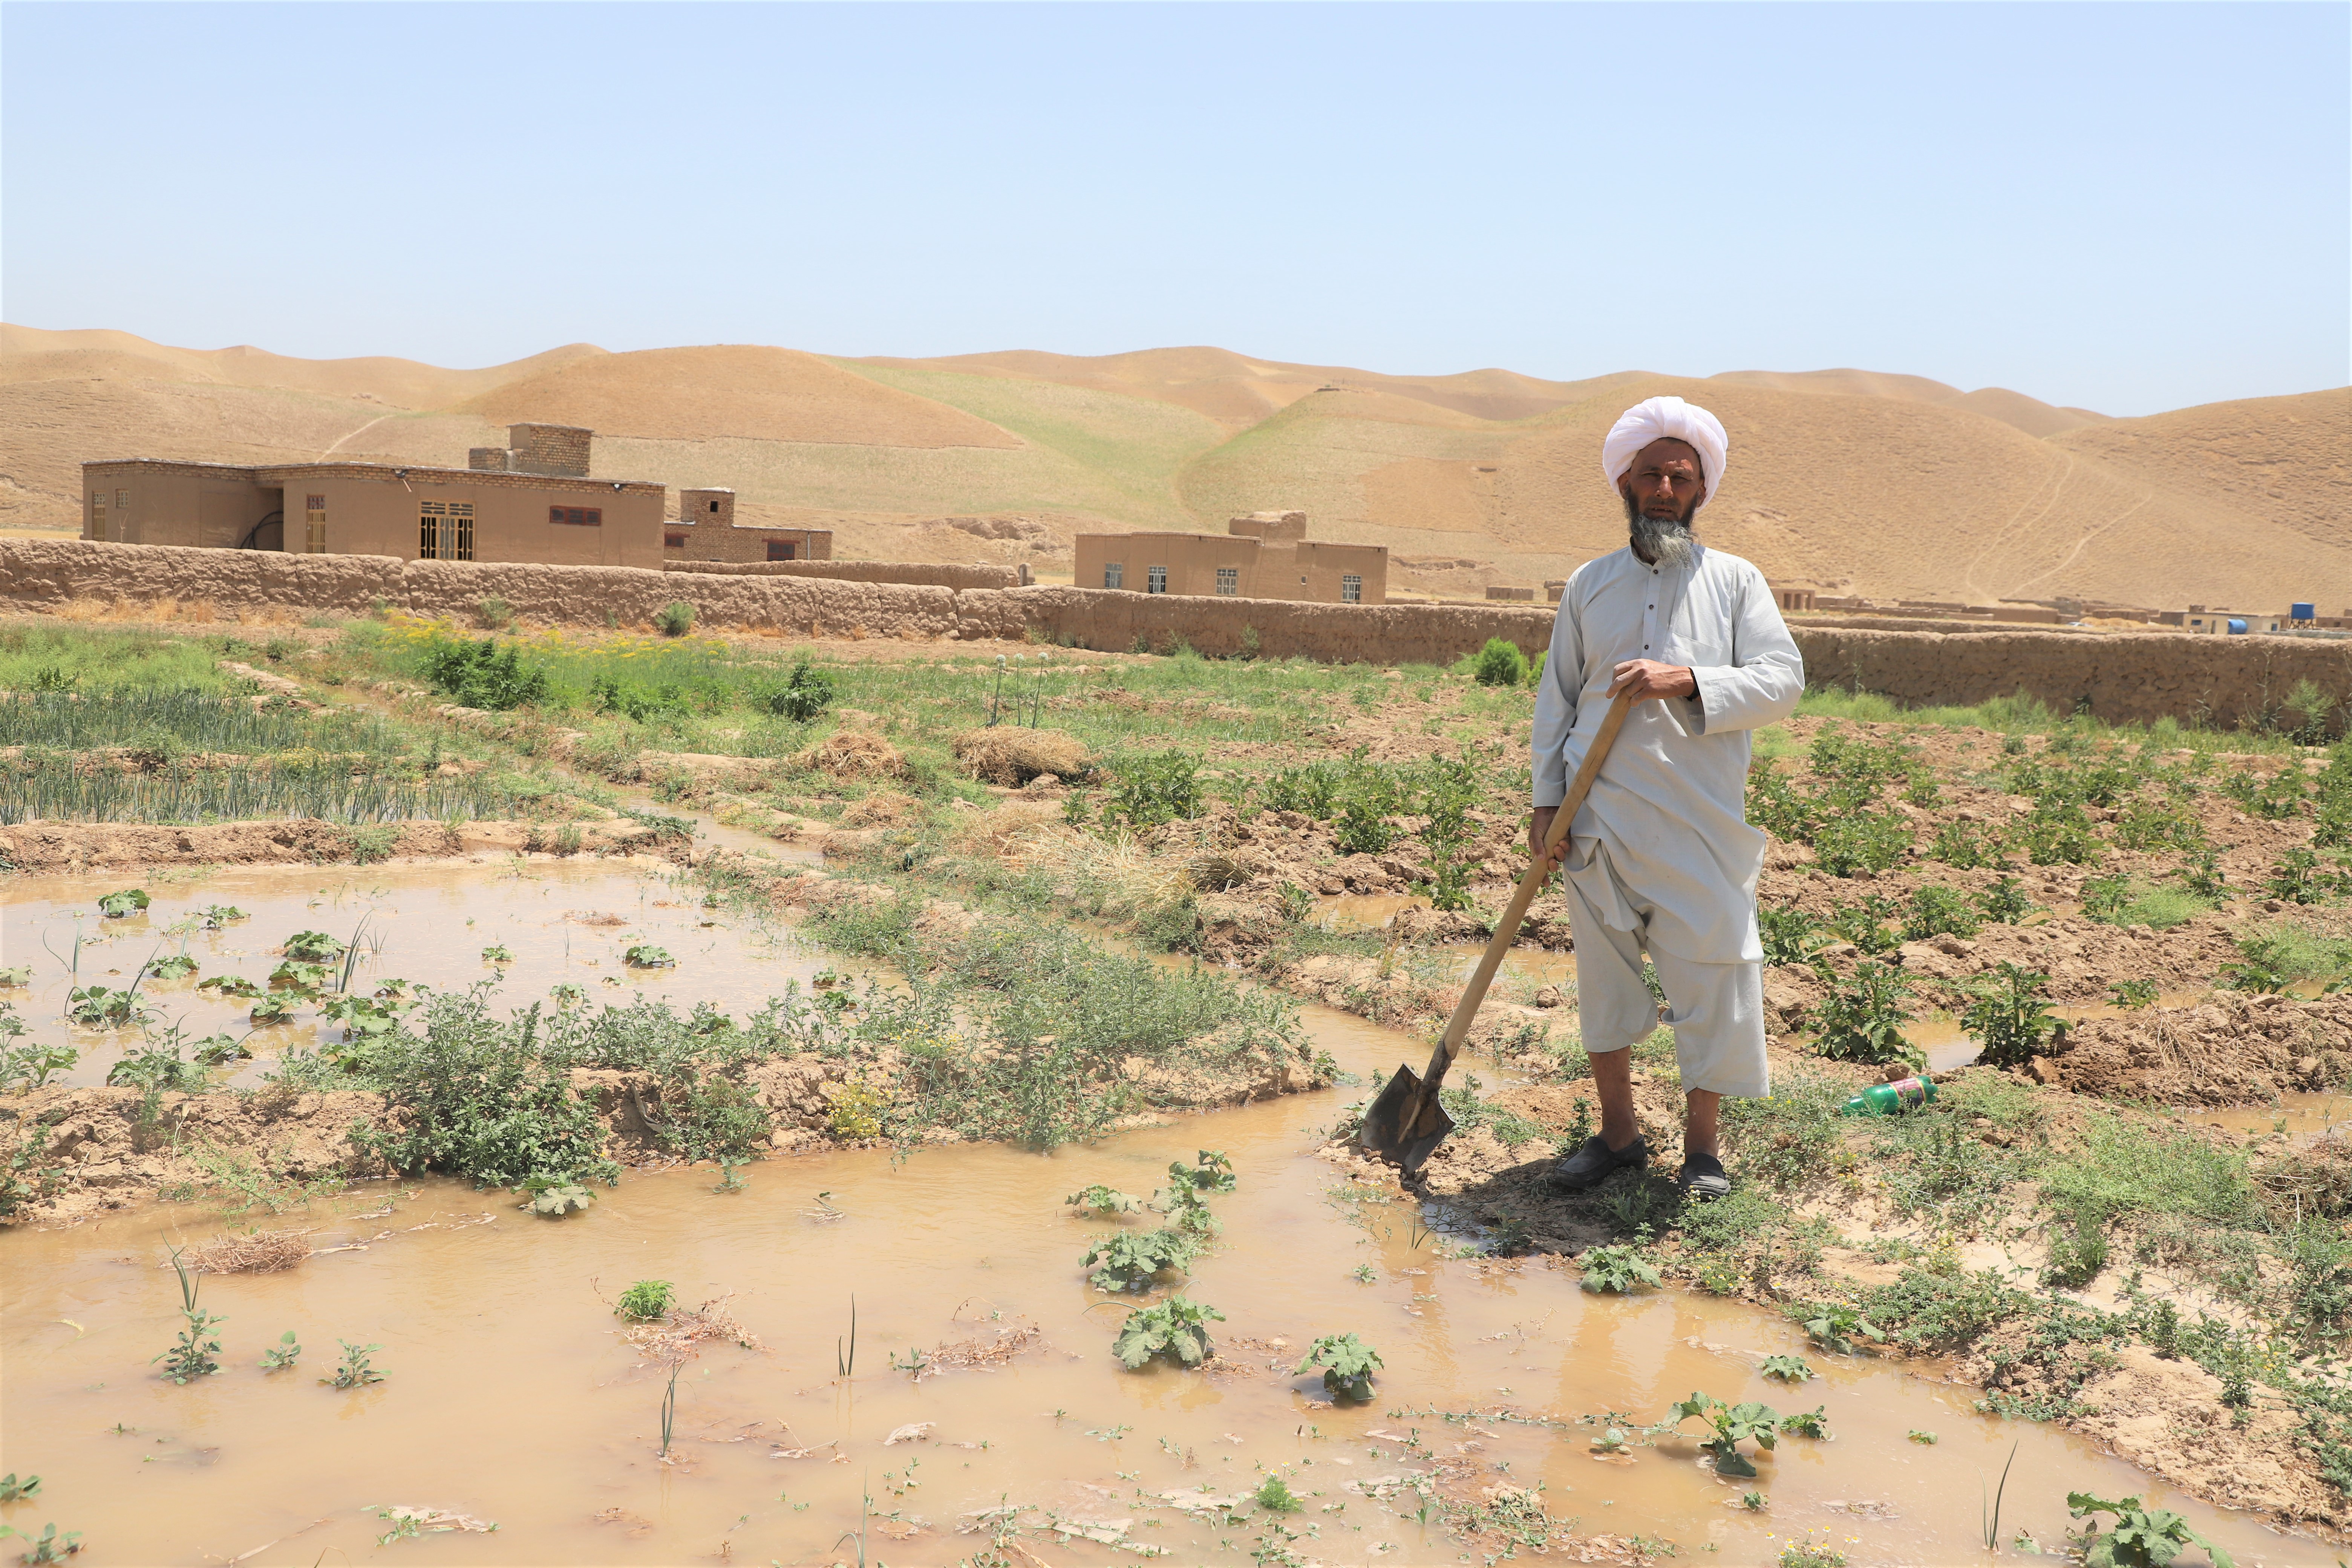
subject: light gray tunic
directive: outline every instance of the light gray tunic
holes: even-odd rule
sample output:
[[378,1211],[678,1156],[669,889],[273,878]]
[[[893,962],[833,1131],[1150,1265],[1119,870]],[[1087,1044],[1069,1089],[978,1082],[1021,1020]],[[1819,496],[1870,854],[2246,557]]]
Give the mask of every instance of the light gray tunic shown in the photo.
[[[1627,548],[1587,563],[1567,580],[1533,718],[1533,804],[1558,805],[1607,709],[1615,664],[1642,658],[1692,668],[1696,696],[1636,703],[1570,828],[1571,837],[1595,837],[1620,878],[1652,905],[1646,933],[1653,948],[1697,963],[1761,961],[1753,902],[1767,838],[1743,818],[1751,730],[1789,716],[1803,690],[1802,661],[1761,572],[1745,559],[1702,547],[1693,566],[1664,571],[1644,563]],[[1616,929],[1637,931],[1643,925],[1598,864],[1580,870],[1570,868],[1580,894]]]

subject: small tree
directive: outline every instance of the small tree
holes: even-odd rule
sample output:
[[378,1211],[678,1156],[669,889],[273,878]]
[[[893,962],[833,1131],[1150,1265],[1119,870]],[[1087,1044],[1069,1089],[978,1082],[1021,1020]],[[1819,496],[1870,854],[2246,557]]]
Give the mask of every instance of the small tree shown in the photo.
[[652,618],[656,628],[666,637],[675,637],[686,635],[691,628],[696,617],[696,608],[692,604],[683,601],[673,601],[656,613]]

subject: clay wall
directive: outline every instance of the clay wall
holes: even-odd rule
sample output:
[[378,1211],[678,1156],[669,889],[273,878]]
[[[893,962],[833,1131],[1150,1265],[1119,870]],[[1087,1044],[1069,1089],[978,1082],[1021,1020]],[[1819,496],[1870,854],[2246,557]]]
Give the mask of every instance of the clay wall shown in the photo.
[[546,476],[585,477],[590,473],[593,431],[583,427],[535,423],[509,425],[509,467],[512,471]]
[[[663,553],[667,563],[719,563],[739,564],[764,564],[830,560],[832,545],[832,531],[724,523],[704,513],[690,511],[663,525]],[[783,546],[782,556],[772,546]]]
[[[879,563],[824,563],[680,572],[520,563],[404,562],[394,558],[0,538],[0,609],[41,613],[84,602],[215,611],[363,614],[383,605],[470,622],[481,599],[500,597],[522,618],[559,624],[646,626],[656,610],[677,599],[695,605],[698,626],[808,637],[981,639],[1033,637],[1110,652],[1183,644],[1212,657],[1254,650],[1264,657],[1394,664],[1452,662],[1498,636],[1532,655],[1549,645],[1552,610],[1504,604],[1360,606],[1056,587],[959,587],[937,582],[871,582],[810,569],[875,570]],[[1957,622],[1934,629],[1892,631],[1803,624],[1792,627],[1812,684],[1878,692],[1907,705],[1969,704],[2023,692],[2062,713],[2082,710],[2117,723],[2166,718],[2224,728],[2263,721],[2305,679],[2342,701],[2352,693],[2352,639],[1982,628]],[[989,569],[900,565],[895,571],[937,574]]]
[[712,562],[669,559],[664,565],[669,572],[733,575],[793,576],[826,580],[933,585],[960,590],[1012,588],[1024,584],[1021,567],[862,561],[833,561],[819,557],[788,562]]

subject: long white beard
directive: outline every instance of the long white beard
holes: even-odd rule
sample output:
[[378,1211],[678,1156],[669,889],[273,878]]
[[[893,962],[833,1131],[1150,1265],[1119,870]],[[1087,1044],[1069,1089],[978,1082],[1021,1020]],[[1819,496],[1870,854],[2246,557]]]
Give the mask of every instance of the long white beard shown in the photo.
[[1646,517],[1635,507],[1628,505],[1631,539],[1637,552],[1663,570],[1683,568],[1695,564],[1697,545],[1690,526],[1686,521]]

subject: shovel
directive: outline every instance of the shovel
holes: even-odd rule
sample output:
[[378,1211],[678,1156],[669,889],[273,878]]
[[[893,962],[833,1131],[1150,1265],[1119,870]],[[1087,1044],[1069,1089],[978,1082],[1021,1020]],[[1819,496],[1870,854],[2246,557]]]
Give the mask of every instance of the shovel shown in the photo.
[[1629,692],[1613,700],[1549,827],[1543,856],[1537,858],[1514,891],[1431,1059],[1424,1077],[1419,1077],[1402,1064],[1366,1112],[1358,1138],[1362,1147],[1410,1174],[1417,1171],[1455,1124],[1441,1104],[1439,1091],[1446,1073],[1458,1053],[1504,956],[1509,950],[1529,906],[1549,879],[1549,855],[1567,839],[1570,824],[1583,803],[1619,732],[1633,700]]

